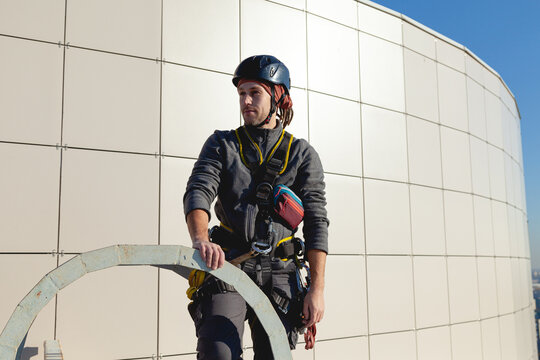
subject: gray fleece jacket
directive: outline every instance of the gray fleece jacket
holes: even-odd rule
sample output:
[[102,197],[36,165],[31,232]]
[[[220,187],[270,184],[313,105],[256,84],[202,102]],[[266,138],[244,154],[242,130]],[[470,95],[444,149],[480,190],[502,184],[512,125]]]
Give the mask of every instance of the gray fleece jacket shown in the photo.
[[[251,200],[256,184],[248,168],[242,161],[239,144],[235,131],[230,131],[216,131],[208,138],[203,147],[189,179],[183,200],[185,216],[191,211],[197,209],[205,210],[210,215],[210,206],[217,195],[218,199],[215,206],[215,212],[219,220],[225,225],[233,229],[234,233],[248,243],[252,241],[255,235],[258,206]],[[318,155],[312,146],[306,140],[293,138],[286,170],[276,180],[275,185],[282,184],[287,186],[299,196],[303,203],[304,209],[303,232],[307,249],[317,249],[328,252],[328,221],[327,217],[323,168]],[[280,125],[274,129],[263,129],[247,126],[248,131],[254,141],[259,147],[265,160],[284,129]],[[277,220],[273,225],[278,239],[291,236],[293,232]],[[243,156],[248,159],[257,159],[258,152],[252,144],[243,144]]]

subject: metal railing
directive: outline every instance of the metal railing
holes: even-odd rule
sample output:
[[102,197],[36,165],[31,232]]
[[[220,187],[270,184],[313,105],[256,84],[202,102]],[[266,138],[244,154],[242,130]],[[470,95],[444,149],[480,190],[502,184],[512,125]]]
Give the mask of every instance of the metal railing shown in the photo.
[[61,290],[88,273],[101,270],[115,266],[128,266],[149,265],[167,269],[174,271],[180,275],[186,277],[192,269],[203,270],[235,287],[238,292],[253,309],[268,335],[275,359],[293,360],[284,327],[266,295],[261,291],[245,273],[227,262],[222,268],[215,270],[208,269],[200,257],[199,252],[191,248],[178,245],[115,245],[80,254],[76,256],[54,270],[45,275],[18,305],[0,335],[0,360],[19,360],[27,334],[36,316],[55,295]]

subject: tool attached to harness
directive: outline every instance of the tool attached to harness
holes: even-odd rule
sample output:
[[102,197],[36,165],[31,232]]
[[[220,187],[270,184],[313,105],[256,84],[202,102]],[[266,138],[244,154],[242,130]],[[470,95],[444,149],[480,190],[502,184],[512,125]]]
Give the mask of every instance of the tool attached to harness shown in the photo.
[[309,350],[313,348],[315,344],[315,339],[317,330],[316,327],[316,323],[306,328],[304,321],[303,308],[304,300],[309,290],[311,283],[311,276],[309,267],[302,261],[301,265],[297,267],[296,275],[297,281],[297,285],[299,290],[296,297],[296,303],[300,305],[300,309],[295,309],[295,314],[298,314],[296,320],[293,324],[293,326],[298,333],[304,333],[305,349]]

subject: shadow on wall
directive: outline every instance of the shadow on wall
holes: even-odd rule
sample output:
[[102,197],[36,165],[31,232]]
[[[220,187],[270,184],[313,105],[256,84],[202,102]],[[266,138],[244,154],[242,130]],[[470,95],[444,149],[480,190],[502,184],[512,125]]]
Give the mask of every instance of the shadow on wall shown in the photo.
[[32,358],[37,355],[38,355],[38,347],[25,347],[22,351],[21,355],[20,360],[28,360]]

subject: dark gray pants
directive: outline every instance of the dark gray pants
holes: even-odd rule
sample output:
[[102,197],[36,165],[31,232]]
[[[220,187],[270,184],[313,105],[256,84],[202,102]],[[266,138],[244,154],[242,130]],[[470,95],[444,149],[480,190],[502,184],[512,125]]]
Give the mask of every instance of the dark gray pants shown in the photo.
[[[255,355],[254,360],[274,360],[268,337],[264,329],[252,310],[246,303],[242,296],[236,292],[228,292],[220,294],[214,294],[201,299],[190,308],[190,312],[194,320],[198,339],[197,348],[198,354],[196,359],[207,360],[235,360],[242,359],[242,341],[245,320],[247,319],[251,329],[251,334]],[[281,289],[281,292],[291,296],[296,293],[296,280],[294,272],[287,274],[276,274],[272,276],[272,287]],[[295,348],[297,340],[297,333],[292,328],[293,314],[284,314],[277,308],[276,311],[282,322],[286,331],[291,349]]]

